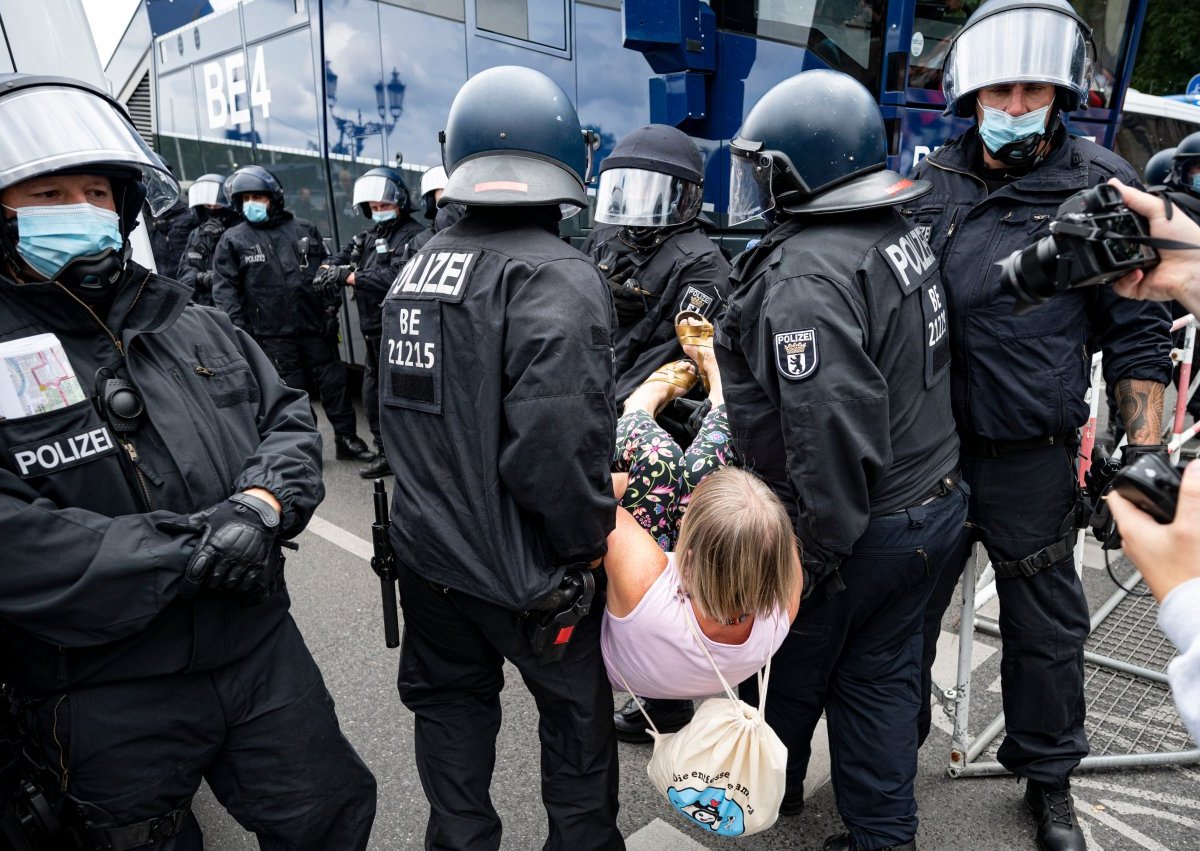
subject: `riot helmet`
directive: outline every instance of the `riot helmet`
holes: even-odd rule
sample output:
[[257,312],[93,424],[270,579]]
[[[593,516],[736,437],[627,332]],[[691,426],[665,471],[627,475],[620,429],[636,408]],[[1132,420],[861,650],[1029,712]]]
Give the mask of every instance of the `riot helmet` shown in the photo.
[[0,138],[0,192],[34,178],[89,176],[103,177],[111,184],[115,215],[106,209],[83,204],[21,207],[0,226],[0,252],[17,269],[30,268],[47,280],[57,280],[82,297],[98,299],[106,296],[119,278],[129,252],[128,241],[144,202],[154,216],[169,210],[179,197],[179,186],[161,160],[135,131],[123,107],[105,93],[81,81],[61,77],[14,73],[0,75],[0,125],[6,129]]
[[426,170],[422,177],[420,187],[424,217],[429,220],[434,220],[437,214],[437,204],[438,198],[433,194],[440,190],[444,190],[447,183],[447,176],[444,168],[439,165]]
[[188,190],[188,208],[220,206],[229,207],[229,200],[225,192],[225,178],[218,174],[211,173],[202,175],[193,182]]
[[1200,132],[1195,132],[1184,138],[1175,149],[1172,161],[1172,167],[1167,179],[1168,184],[1200,196],[1200,172],[1194,175],[1190,173],[1193,168],[1200,167]]
[[636,228],[665,228],[687,223],[698,215],[703,199],[703,156],[691,138],[677,128],[659,124],[652,124],[634,131],[622,138],[601,164],[595,217],[598,222]]
[[409,199],[409,191],[401,173],[396,169],[389,167],[377,167],[368,171],[358,178],[354,185],[352,204],[368,219],[372,217],[370,202],[388,203],[396,205],[399,212],[410,212]]
[[244,214],[243,203],[245,194],[265,194],[271,197],[272,208],[275,213],[284,208],[284,197],[282,185],[270,171],[258,165],[250,165],[237,169],[225,183],[226,192],[234,209]]
[[986,0],[970,17],[951,45],[943,65],[942,86],[946,101],[946,113],[971,118],[975,113],[975,94],[985,87],[1007,83],[1036,82],[1053,84],[1060,93],[1059,110],[1070,112],[1086,104],[1096,52],[1091,29],[1066,0]]
[[875,207],[890,206],[921,196],[932,188],[928,182],[907,180],[886,168],[886,131],[878,105],[866,88],[845,73],[812,69],[776,84],[753,106],[730,145],[731,162],[729,216],[732,225],[758,218],[773,209],[794,213],[835,213]]
[[438,206],[453,202],[484,206],[534,206],[559,205],[574,212],[588,205],[584,187],[589,176],[594,134],[583,132],[574,106],[556,82],[534,69],[516,66],[500,66],[480,72],[465,83],[452,102],[445,130],[440,135],[443,163],[449,178]]
[[1164,149],[1156,153],[1148,160],[1144,170],[1144,182],[1146,186],[1156,186],[1168,184],[1173,164],[1173,159],[1176,149],[1173,147]]

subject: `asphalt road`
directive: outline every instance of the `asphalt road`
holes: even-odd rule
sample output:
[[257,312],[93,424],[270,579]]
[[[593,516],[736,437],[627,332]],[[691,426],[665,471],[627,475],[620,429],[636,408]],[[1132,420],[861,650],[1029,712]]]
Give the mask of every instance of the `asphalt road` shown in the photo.
[[[378,582],[368,566],[371,513],[370,484],[355,476],[356,464],[334,461],[327,431],[326,497],[314,524],[298,539],[302,549],[287,560],[294,615],[334,697],[344,731],[379,779],[379,796],[371,849],[421,849],[427,809],[413,762],[411,714],[400,705],[395,686],[398,652],[384,648]],[[1200,766],[1079,773],[1075,781],[1076,800],[1091,851],[1189,851],[1200,848]],[[953,779],[947,776],[950,723],[935,706],[939,724],[921,752],[917,786],[921,823],[918,841],[921,849],[1034,849],[1034,825],[1021,804],[1022,785],[1010,776]],[[504,718],[492,791],[505,825],[502,849],[529,851],[541,848],[547,826],[539,800],[535,707],[511,668],[503,696]],[[621,808],[619,824],[631,851],[730,847],[731,840],[704,835],[673,812],[650,786],[645,771],[649,748],[621,745]],[[807,809],[802,816],[782,819],[767,833],[735,841],[738,848],[759,851],[820,849],[824,837],[842,830],[828,776],[827,748],[818,740],[809,777]],[[976,732],[1000,710],[998,641],[977,633],[973,663],[972,732]],[[210,849],[255,849],[255,839],[242,830],[204,789],[194,804]],[[1094,611],[1114,590],[1097,550],[1090,547],[1083,578]],[[1168,732],[1178,723],[1168,702],[1165,708],[1134,707],[1134,728],[1148,734]],[[1088,726],[1104,723],[1111,710],[1097,678],[1088,689],[1093,708]],[[953,656],[944,652],[938,662],[942,685],[953,685]],[[943,626],[945,647],[953,651],[956,613],[952,607]],[[1151,634],[1149,622],[1141,624],[1139,642]],[[1129,574],[1126,565],[1113,567],[1119,578]]]

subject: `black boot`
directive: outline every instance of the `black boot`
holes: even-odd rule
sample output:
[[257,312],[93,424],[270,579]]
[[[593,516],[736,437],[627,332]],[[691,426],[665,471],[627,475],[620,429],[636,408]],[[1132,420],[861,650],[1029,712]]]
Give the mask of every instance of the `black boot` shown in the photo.
[[[823,851],[867,851],[854,841],[849,833],[845,833],[827,837],[823,845]],[[875,851],[916,851],[917,846],[914,839],[903,845],[884,846]]]
[[1028,780],[1024,798],[1025,804],[1038,823],[1037,844],[1038,851],[1086,851],[1086,843],[1074,811],[1074,806],[1069,786],[1059,789],[1052,789]]
[[378,478],[392,474],[392,470],[382,449],[381,448],[370,462],[359,470],[358,474],[365,479],[373,479]]
[[335,456],[337,460],[355,460],[366,461],[373,458],[374,454],[363,440],[356,435],[336,436],[334,441],[335,447]]
[[[694,714],[693,703],[689,700],[643,699],[643,706],[660,733],[676,732],[691,721]],[[651,736],[647,731],[648,725],[635,700],[631,697],[622,708],[614,713],[614,723],[618,740],[626,743],[645,744],[653,742]]]

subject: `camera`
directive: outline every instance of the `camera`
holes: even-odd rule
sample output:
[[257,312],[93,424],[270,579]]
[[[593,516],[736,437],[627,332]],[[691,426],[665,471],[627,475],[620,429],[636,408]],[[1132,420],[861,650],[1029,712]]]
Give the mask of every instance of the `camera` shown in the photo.
[[1071,196],[1059,208],[1050,226],[1050,235],[1000,261],[1002,287],[1017,299],[1016,313],[1027,312],[1058,293],[1077,288],[1111,283],[1132,270],[1149,268],[1159,264],[1158,252],[1141,242],[1147,237],[1147,220],[1125,207],[1118,189],[1106,184],[1100,184]]
[[1164,457],[1155,453],[1139,456],[1134,462],[1120,470],[1113,479],[1111,488],[1162,524],[1171,523],[1175,516],[1182,473]]

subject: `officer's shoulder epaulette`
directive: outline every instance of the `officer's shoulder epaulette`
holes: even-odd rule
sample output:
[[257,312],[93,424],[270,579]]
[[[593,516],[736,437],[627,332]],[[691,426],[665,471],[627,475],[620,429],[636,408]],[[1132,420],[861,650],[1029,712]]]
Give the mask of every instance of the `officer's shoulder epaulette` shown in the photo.
[[1071,136],[1072,156],[1079,159],[1079,164],[1086,162],[1090,171],[1103,176],[1100,180],[1092,179],[1092,183],[1104,182],[1110,177],[1117,177],[1126,181],[1139,179],[1139,176],[1132,166],[1118,154],[1088,139]]

